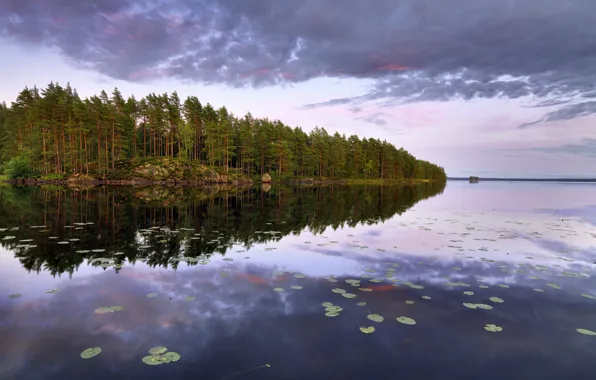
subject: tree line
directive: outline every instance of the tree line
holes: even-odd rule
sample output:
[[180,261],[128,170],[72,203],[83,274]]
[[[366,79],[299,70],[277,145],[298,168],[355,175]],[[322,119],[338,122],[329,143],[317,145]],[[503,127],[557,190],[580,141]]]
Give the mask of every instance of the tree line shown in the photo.
[[372,179],[423,179],[444,181],[447,177],[443,168],[427,161],[417,159],[406,150],[377,139],[328,133],[324,128],[315,127],[309,134],[300,128],[287,126],[280,121],[253,117],[250,113],[238,118],[223,107],[217,109],[208,103],[203,104],[196,96],[189,96],[183,102],[176,92],[160,94],[152,93],[141,99],[131,96],[126,99],[116,87],[109,96],[105,91],[83,100],[69,84],[63,86],[52,82],[45,89],[25,88],[10,105],[0,102],[0,159],[6,172],[43,176],[79,174],[107,175],[118,167],[119,163],[135,162],[144,158],[167,157],[190,163],[206,165],[213,168],[223,168],[226,172],[231,168],[250,176],[268,173],[282,177],[310,177]]

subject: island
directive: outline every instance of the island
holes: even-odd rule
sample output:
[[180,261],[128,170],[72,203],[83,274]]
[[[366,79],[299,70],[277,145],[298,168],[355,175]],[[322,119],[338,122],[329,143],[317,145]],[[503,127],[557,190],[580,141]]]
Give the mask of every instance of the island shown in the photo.
[[65,86],[52,82],[44,89],[24,88],[10,105],[0,103],[0,179],[25,184],[55,183],[80,184],[112,184],[171,183],[192,185],[209,183],[234,185],[276,181],[303,184],[326,182],[356,183],[411,182],[445,182],[447,177],[443,167],[415,157],[406,150],[375,138],[364,138],[354,135],[347,137],[337,132],[330,134],[323,128],[316,127],[308,133],[297,127],[288,126],[280,121],[254,117],[249,113],[241,117],[235,116],[224,107],[216,108],[192,95],[181,101],[177,92],[158,94],[152,93],[141,99],[130,96],[126,99],[116,87],[109,96],[105,91],[83,100],[69,84]]
[[478,183],[479,181],[479,177],[475,176],[470,176],[469,178],[469,182],[472,183]]

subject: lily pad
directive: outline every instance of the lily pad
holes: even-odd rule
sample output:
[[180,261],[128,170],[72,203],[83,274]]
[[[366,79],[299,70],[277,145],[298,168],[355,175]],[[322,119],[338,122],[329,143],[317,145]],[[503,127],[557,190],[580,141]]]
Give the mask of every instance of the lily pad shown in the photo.
[[16,298],[20,298],[21,296],[21,294],[13,294],[9,295],[9,298],[16,299]]
[[499,326],[492,324],[488,324],[483,328],[487,331],[492,332],[499,332],[503,330],[503,328]]
[[483,304],[475,304],[477,308],[488,310],[494,309],[492,308],[494,307],[489,305]]
[[468,296],[474,295],[474,292],[470,291],[464,291],[463,294],[466,295],[470,295]]
[[589,335],[593,336],[596,335],[596,332],[589,330],[580,328],[575,330],[580,333],[585,335]]
[[322,303],[322,306],[326,307],[330,307],[333,306],[333,303],[329,302],[326,302]]
[[374,289],[368,288],[359,288],[360,291],[369,292],[370,292]]
[[354,294],[350,293],[342,293],[341,295],[346,298],[350,299],[358,297]]
[[102,349],[99,347],[95,347],[91,348],[88,348],[81,352],[80,357],[84,359],[89,359],[98,355],[102,352]]
[[119,306],[109,306],[107,307],[102,307],[95,309],[94,313],[95,312],[97,314],[104,314],[116,312],[123,310],[123,307]]
[[302,286],[294,285],[290,287],[292,288],[290,289],[299,290],[303,289],[303,287]]
[[548,283],[550,284],[547,284],[547,286],[557,289],[561,289],[561,286],[557,284],[552,283]]
[[150,365],[159,365],[164,363],[161,356],[157,355],[149,355],[144,357],[143,356],[142,360],[145,364]]
[[359,302],[355,305],[363,307],[364,306],[366,305],[366,302]]
[[477,307],[477,305],[472,303],[463,303],[464,306],[471,309],[476,309]]
[[191,301],[196,299],[196,297],[194,296],[189,296],[185,297],[186,302],[187,301]]
[[147,293],[147,298],[156,298],[158,295],[158,293],[149,293],[148,295]]
[[401,317],[396,318],[397,321],[404,324],[411,325],[415,325],[416,323],[417,322],[413,319],[408,317],[401,316]]
[[479,288],[483,288],[484,289],[489,288],[489,286],[485,285],[479,285]]
[[540,292],[544,292],[544,290],[542,289],[537,288],[532,290],[535,290],[533,291]]
[[273,288],[274,291],[279,292],[283,292],[286,290],[283,288],[275,287],[277,288]]
[[581,294],[581,296],[592,299],[596,299],[596,296],[595,296],[588,294]]
[[377,314],[370,314],[366,317],[370,320],[376,322],[380,322],[384,321],[384,317],[381,316]]
[[414,301],[410,300],[406,300],[405,303],[408,304],[414,304]]
[[429,296],[423,295],[425,296],[422,296],[423,299],[429,300],[432,298]]
[[340,294],[346,293],[346,290],[339,288],[335,288],[331,290],[332,292]]
[[372,326],[368,326],[366,327],[364,326],[360,326],[359,328],[361,332],[366,333],[364,334],[369,334],[374,332],[375,330],[376,329]]
[[330,311],[325,314],[326,317],[335,317],[339,315],[339,313],[335,311]]
[[505,288],[509,288],[509,285],[503,284],[498,284],[499,287]]
[[48,289],[50,290],[46,290],[45,293],[51,294],[56,293],[62,291],[59,289]]
[[503,303],[504,301],[504,300],[498,297],[490,297],[489,300],[496,303]]
[[157,346],[152,348],[148,351],[149,354],[154,355],[160,355],[166,352],[167,352],[168,349],[165,347],[161,346]]

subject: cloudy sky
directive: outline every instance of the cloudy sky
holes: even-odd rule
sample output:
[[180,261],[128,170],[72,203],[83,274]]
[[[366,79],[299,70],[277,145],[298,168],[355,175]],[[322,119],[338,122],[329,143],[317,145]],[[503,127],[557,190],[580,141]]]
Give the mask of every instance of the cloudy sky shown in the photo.
[[177,92],[182,96],[193,95],[216,106],[225,105],[238,116],[250,111],[255,116],[281,119],[287,124],[309,130],[317,126],[342,133],[384,139],[420,157],[444,166],[450,176],[565,176],[596,177],[596,0],[579,0],[227,0],[1,0],[0,5],[0,100],[10,103],[25,86],[45,87],[50,81],[69,82],[85,97],[117,86],[126,95],[144,96],[150,92]]

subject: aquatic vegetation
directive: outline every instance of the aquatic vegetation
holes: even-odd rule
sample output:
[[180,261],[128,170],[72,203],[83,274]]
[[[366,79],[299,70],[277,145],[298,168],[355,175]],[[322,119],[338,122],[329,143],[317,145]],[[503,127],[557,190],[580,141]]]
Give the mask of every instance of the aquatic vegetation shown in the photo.
[[380,316],[382,315],[374,314],[368,314],[367,317],[370,320],[375,322],[379,322],[379,323],[384,321],[384,317]]
[[167,352],[168,349],[165,347],[160,346],[152,348],[148,351],[149,355],[142,358],[143,362],[148,365],[158,365],[176,362],[181,359],[181,355],[175,352]]
[[504,301],[504,300],[498,297],[490,297],[489,300],[496,303],[503,303]]
[[10,298],[14,299],[22,297],[21,296],[21,294],[10,294],[9,297]]
[[503,328],[493,324],[488,324],[483,328],[487,331],[492,332],[499,332],[503,330]]
[[88,348],[84,350],[80,353],[80,357],[84,359],[89,359],[94,357],[98,355],[102,352],[102,349],[99,347],[95,347],[91,348]]
[[95,312],[97,314],[104,314],[117,312],[123,310],[123,307],[119,306],[109,306],[107,307],[102,307],[95,309],[94,313]]
[[359,329],[362,332],[366,334],[374,333],[375,329],[373,326],[369,326],[365,327],[366,326],[360,326]]
[[576,332],[586,335],[596,336],[596,332],[589,330],[581,328],[579,328],[575,330],[578,331]]
[[396,318],[397,321],[404,324],[411,325],[415,325],[416,323],[417,322],[413,319],[408,317],[401,316],[401,317]]
[[283,288],[277,287],[272,289],[276,292],[283,292],[286,290]]
[[150,298],[156,298],[158,295],[158,293],[150,293],[145,297]]

